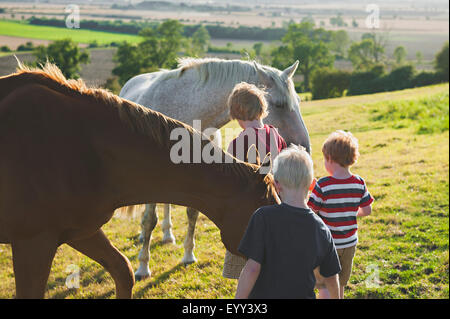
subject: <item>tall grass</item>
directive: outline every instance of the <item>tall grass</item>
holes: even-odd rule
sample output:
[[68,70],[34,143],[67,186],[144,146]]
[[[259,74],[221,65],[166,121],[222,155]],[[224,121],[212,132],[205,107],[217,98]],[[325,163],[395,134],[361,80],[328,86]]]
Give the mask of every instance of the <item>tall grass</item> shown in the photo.
[[411,126],[415,127],[418,134],[430,134],[432,133],[448,131],[449,127],[449,95],[447,91],[428,98],[424,98],[417,100],[390,102],[382,106],[376,106],[371,109],[371,112],[376,114],[370,119],[374,121],[381,121],[390,122],[393,128],[402,128]]

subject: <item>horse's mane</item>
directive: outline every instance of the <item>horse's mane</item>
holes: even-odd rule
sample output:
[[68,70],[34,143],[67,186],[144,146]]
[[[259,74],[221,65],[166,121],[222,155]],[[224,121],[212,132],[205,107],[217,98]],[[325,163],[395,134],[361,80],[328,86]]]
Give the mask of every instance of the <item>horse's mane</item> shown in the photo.
[[296,96],[295,89],[292,81],[282,76],[282,72],[275,68],[257,63],[256,61],[232,60],[228,60],[216,58],[199,58],[183,57],[178,59],[178,69],[163,72],[156,81],[162,81],[173,78],[179,78],[188,70],[193,69],[197,70],[199,77],[198,85],[206,85],[204,84],[214,85],[218,88],[223,88],[228,86],[232,87],[239,82],[247,82],[251,83],[258,77],[257,68],[273,81],[280,91],[285,93],[280,95],[278,103],[284,105],[288,105],[289,109],[294,110],[295,102],[286,97]]
[[[187,130],[191,136],[196,135],[202,135],[202,133],[184,123],[166,116],[159,112],[157,112],[133,102],[122,98],[104,89],[88,87],[82,79],[67,79],[56,65],[47,62],[47,63],[39,68],[30,68],[19,63],[17,72],[11,76],[25,76],[30,80],[36,82],[56,91],[66,95],[79,95],[83,97],[93,98],[97,101],[108,105],[117,109],[121,120],[132,130],[145,135],[158,142],[161,147],[169,148],[170,133],[176,128],[183,128]],[[267,196],[272,189],[272,175],[265,176],[258,173],[258,166],[235,159],[233,165],[215,165],[220,170],[226,174],[234,174],[246,180],[254,180],[256,175],[260,175],[260,177],[267,185]],[[202,147],[211,141],[204,136],[200,136],[202,143]],[[225,153],[220,147],[214,146],[219,148],[224,157],[232,155]]]
[[58,92],[68,95],[72,95],[77,94],[83,97],[92,98],[99,102],[113,107],[117,109],[119,113],[120,119],[128,125],[132,129],[153,138],[161,144],[165,142],[164,138],[170,135],[171,127],[184,126],[188,131],[193,133],[193,129],[183,123],[170,118],[128,100],[122,98],[102,88],[88,87],[82,79],[67,79],[56,65],[48,62],[40,68],[32,68],[19,63],[16,74],[15,75],[27,77],[30,80],[48,87]]

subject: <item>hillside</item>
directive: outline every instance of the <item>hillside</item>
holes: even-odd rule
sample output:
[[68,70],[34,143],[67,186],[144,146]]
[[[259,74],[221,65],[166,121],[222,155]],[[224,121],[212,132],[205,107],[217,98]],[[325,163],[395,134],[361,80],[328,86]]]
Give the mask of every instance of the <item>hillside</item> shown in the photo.
[[[359,140],[361,157],[352,172],[364,177],[375,200],[373,214],[359,221],[359,242],[349,287],[346,293],[346,298],[448,298],[449,220],[449,144],[448,117],[449,111],[448,84],[429,87],[363,96],[308,102],[302,103],[302,112],[311,137],[316,177],[325,175],[320,147],[328,134],[337,129],[350,130]],[[153,234],[150,268],[154,277],[137,283],[134,289],[134,298],[233,298],[237,282],[222,278],[221,273],[225,251],[217,228],[205,216],[200,215],[197,225],[195,254],[199,262],[186,267],[179,263],[183,255],[183,240],[188,225],[184,208],[176,207],[173,217],[174,233],[177,239],[176,245],[166,246],[161,244],[161,231],[162,211],[159,211],[160,221]],[[52,267],[46,298],[114,298],[114,284],[110,276],[98,265],[65,245],[59,248]],[[112,219],[103,229],[112,241],[129,259],[136,270],[140,246],[138,239],[140,224],[139,220]],[[14,282],[10,246],[0,245],[0,298],[12,298],[14,294]],[[67,289],[64,285],[72,264],[80,268],[80,288],[76,290]],[[237,126],[233,121],[226,126]]]

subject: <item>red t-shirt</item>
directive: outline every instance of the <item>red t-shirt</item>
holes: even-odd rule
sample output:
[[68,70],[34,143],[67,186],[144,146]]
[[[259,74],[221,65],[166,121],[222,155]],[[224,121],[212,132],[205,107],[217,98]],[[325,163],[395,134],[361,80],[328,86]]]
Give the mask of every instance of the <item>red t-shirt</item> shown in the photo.
[[253,162],[247,158],[247,153],[251,145],[254,144],[259,153],[260,159],[262,162],[267,153],[271,152],[271,157],[272,161],[287,145],[285,141],[278,132],[276,128],[270,125],[264,124],[264,128],[248,128],[241,132],[230,144],[227,151],[237,158],[244,161]]

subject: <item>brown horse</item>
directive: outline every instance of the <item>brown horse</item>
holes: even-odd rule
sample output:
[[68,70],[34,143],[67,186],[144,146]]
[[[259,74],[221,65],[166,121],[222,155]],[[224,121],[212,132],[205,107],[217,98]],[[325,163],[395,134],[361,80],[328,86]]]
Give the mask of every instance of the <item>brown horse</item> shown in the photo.
[[[257,166],[244,163],[233,158],[229,165],[230,155],[219,149],[223,163],[174,164],[168,155],[176,141],[169,140],[170,132],[176,128],[186,128],[191,138],[201,137],[200,133],[180,122],[121,98],[104,90],[89,88],[80,80],[66,80],[56,65],[47,64],[43,69],[29,69],[19,65],[18,73],[0,78],[0,243],[11,243],[16,284],[16,298],[43,298],[51,266],[57,247],[65,243],[101,264],[112,276],[116,285],[116,297],[131,298],[134,276],[129,261],[108,240],[100,228],[111,219],[114,209],[119,207],[152,202],[177,204],[196,208],[204,213],[220,229],[222,240],[227,249],[235,253],[251,214],[260,206],[277,202],[272,176],[260,174]],[[201,144],[204,148],[211,141],[203,139]]]

